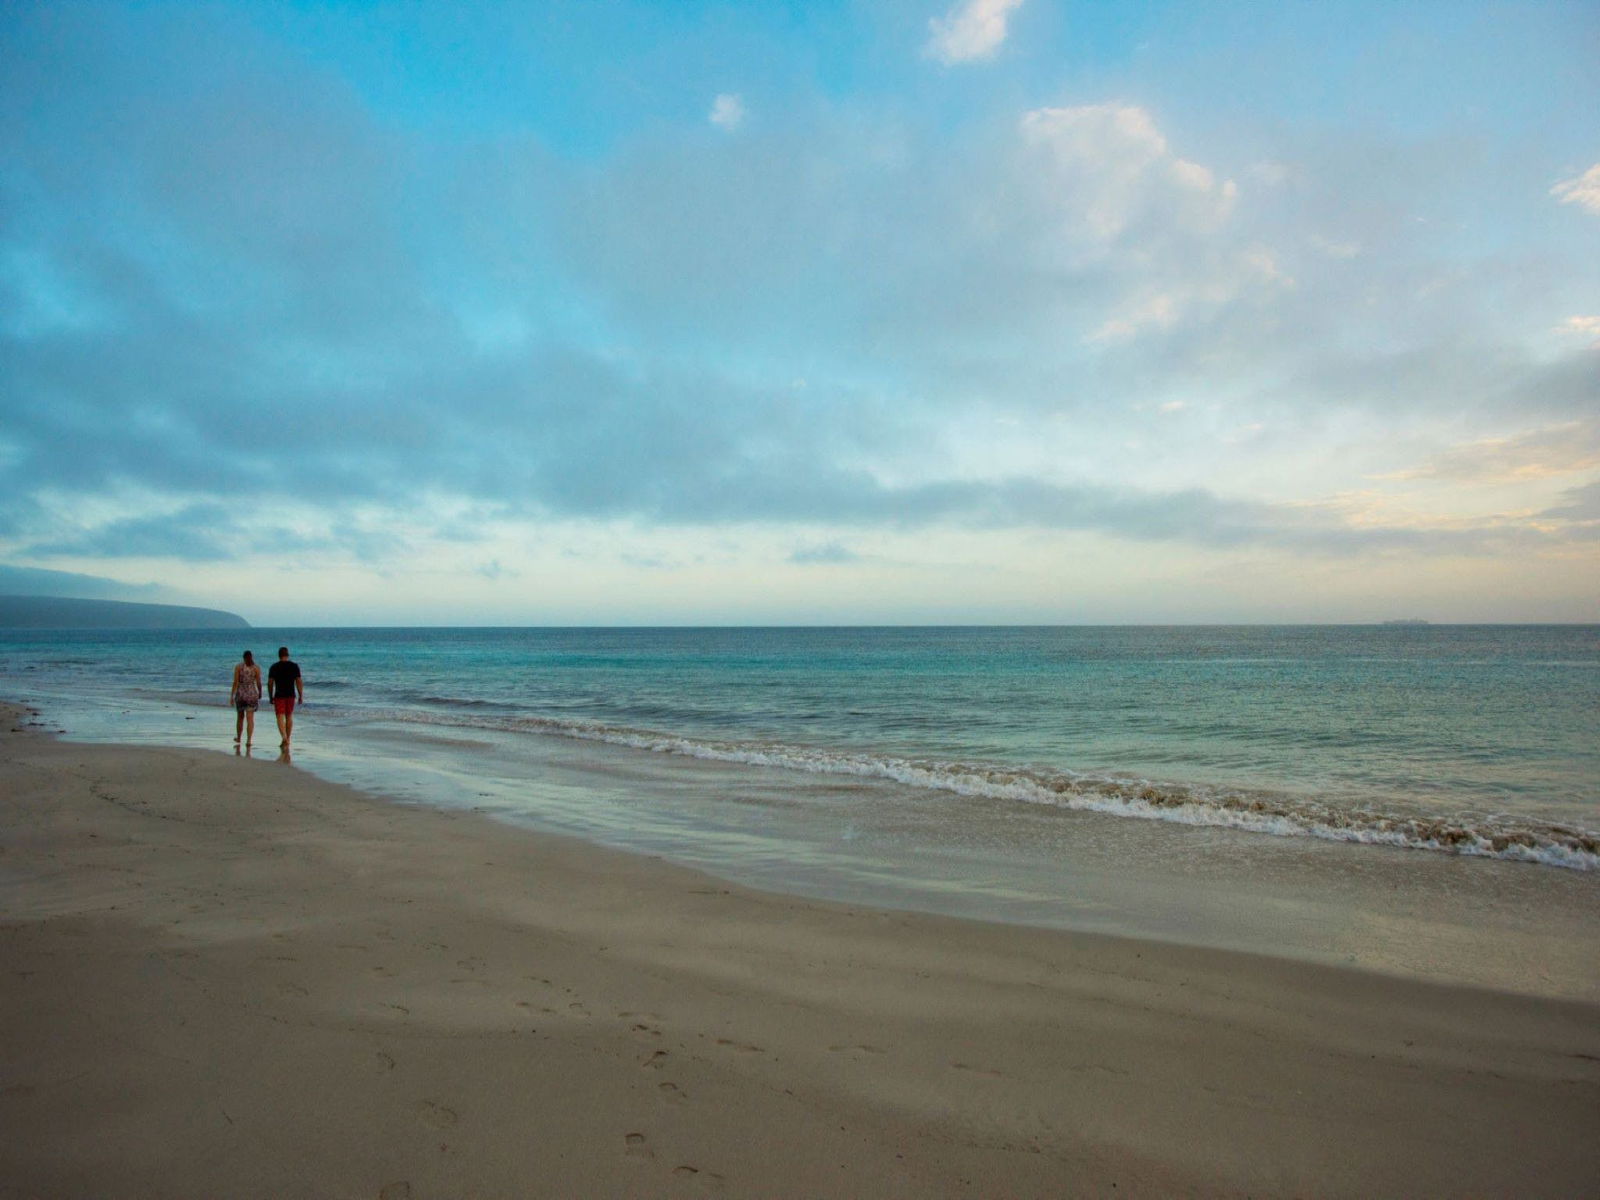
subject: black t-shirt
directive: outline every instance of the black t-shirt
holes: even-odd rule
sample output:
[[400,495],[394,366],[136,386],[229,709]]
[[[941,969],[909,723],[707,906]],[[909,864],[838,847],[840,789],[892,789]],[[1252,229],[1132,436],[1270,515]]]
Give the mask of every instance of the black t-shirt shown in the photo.
[[279,660],[271,665],[268,672],[269,690],[273,698],[293,698],[295,694],[295,681],[301,677],[301,671],[297,664],[290,660]]

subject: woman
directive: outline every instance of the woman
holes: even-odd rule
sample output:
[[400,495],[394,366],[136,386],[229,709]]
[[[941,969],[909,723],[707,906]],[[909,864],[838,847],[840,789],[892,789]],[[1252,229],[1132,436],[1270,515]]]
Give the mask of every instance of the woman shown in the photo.
[[248,724],[248,735],[244,744],[249,747],[253,741],[254,719],[261,694],[262,682],[260,669],[254,662],[251,651],[244,650],[243,661],[235,666],[230,693],[230,703],[236,707],[237,717],[234,744],[238,745],[242,733]]

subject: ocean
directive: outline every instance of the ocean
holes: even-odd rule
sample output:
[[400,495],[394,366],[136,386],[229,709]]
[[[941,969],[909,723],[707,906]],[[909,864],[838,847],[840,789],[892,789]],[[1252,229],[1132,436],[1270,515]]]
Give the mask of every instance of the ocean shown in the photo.
[[[292,766],[410,802],[478,810],[499,819],[656,854],[759,886],[974,916],[1279,949],[1304,937],[1342,950],[1350,940],[1316,926],[1306,890],[1359,903],[1376,880],[1405,881],[1393,920],[1459,907],[1463,893],[1509,909],[1577,905],[1589,919],[1600,860],[1600,626],[1398,626],[604,629],[354,628],[131,632],[0,631],[0,695],[31,704],[71,737],[231,749],[233,714],[225,706],[231,669],[245,647],[265,666],[285,642],[305,672],[307,708],[299,715]],[[278,757],[271,708],[262,704],[253,757]]]

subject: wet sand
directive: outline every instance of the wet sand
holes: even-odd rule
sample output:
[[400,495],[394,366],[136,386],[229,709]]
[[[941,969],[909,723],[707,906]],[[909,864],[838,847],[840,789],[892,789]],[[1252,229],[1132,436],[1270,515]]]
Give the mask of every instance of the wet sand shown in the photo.
[[0,1194],[10,1196],[545,1196],[1580,1195],[1593,1192],[1592,1138],[1600,1123],[1600,1007],[1201,948],[907,914],[750,891],[657,860],[363,795],[278,763],[219,753],[63,743],[30,730],[12,709],[0,724]]

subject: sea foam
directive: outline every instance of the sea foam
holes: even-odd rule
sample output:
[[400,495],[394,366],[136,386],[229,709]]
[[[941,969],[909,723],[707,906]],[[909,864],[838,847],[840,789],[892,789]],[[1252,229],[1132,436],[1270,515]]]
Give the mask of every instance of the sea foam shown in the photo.
[[1287,793],[1160,781],[1127,776],[841,751],[769,741],[717,740],[595,722],[530,716],[496,716],[458,711],[446,713],[406,710],[390,717],[404,723],[455,725],[593,741],[650,752],[826,775],[877,779],[954,794],[1198,826],[1223,827],[1276,836],[1298,836],[1533,863],[1586,871],[1600,869],[1600,833],[1575,827],[1488,815],[1443,816],[1386,811],[1375,806],[1347,805]]

